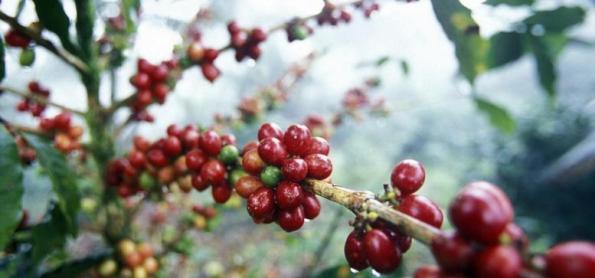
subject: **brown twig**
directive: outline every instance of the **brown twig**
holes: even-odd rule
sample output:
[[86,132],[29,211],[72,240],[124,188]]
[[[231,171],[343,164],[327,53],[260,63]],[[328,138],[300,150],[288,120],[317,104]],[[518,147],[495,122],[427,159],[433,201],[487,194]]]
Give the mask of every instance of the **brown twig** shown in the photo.
[[80,116],[85,116],[86,114],[85,112],[71,108],[65,106],[51,101],[47,98],[41,97],[32,93],[28,92],[24,92],[11,87],[4,86],[0,86],[0,91],[4,91],[23,98],[28,98],[33,100],[38,103],[45,105],[53,106]]

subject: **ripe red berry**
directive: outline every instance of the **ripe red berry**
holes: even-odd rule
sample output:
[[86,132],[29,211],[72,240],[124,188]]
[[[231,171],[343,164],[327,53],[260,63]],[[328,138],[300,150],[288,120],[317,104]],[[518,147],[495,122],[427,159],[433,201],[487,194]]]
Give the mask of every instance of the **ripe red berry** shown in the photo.
[[571,242],[562,243],[555,246],[546,253],[546,273],[547,277],[556,278],[568,277],[579,278],[585,278],[592,277],[595,273],[595,244],[589,242],[579,241],[569,241]]
[[55,128],[66,132],[70,129],[71,125],[71,114],[67,112],[62,112],[54,117],[54,126]]
[[177,137],[171,136],[169,136],[165,141],[164,145],[163,150],[166,155],[170,157],[174,157],[180,154],[182,150],[182,145],[180,141]]
[[432,201],[428,198],[424,196],[418,195],[409,195],[401,201],[398,210],[413,217],[437,228],[440,228],[443,221],[443,216],[442,212],[438,206]]
[[137,60],[137,71],[143,73],[148,74],[150,75],[153,71],[155,68],[155,66],[148,62],[146,59],[141,58]]
[[297,230],[303,226],[304,222],[304,211],[302,206],[298,206],[294,208],[287,210],[282,210],[278,213],[277,218],[277,222],[281,228],[287,232],[292,232]]
[[204,49],[203,58],[203,64],[212,64],[219,54],[218,50],[211,48],[206,48]]
[[154,82],[158,83],[166,81],[168,74],[169,70],[166,65],[158,65],[160,66],[156,66],[154,70],[152,71],[150,75],[152,82]]
[[319,214],[321,209],[321,205],[317,197],[312,193],[305,191],[304,192],[302,200],[302,206],[304,209],[304,213],[306,218],[308,219],[312,219],[316,218]]
[[169,163],[168,162],[167,158],[161,149],[151,149],[147,154],[147,156],[149,163],[155,167],[160,168],[165,166]]
[[33,93],[39,92],[42,91],[42,88],[39,82],[35,81],[30,81],[28,84],[28,90]]
[[209,130],[204,132],[200,135],[199,144],[201,149],[206,153],[213,156],[218,155],[222,147],[222,143],[220,137],[215,131]]
[[284,180],[279,183],[275,191],[277,204],[281,209],[285,210],[289,210],[301,205],[302,201],[303,193],[302,187],[298,184],[293,182]]
[[278,166],[282,165],[284,160],[287,156],[287,152],[279,139],[273,137],[269,137],[261,141],[258,147],[258,153],[262,160],[270,164]]
[[220,203],[224,203],[228,201],[231,196],[232,190],[232,189],[224,180],[224,182],[213,184],[212,189],[212,195],[215,202]]
[[319,154],[312,154],[305,157],[306,162],[308,167],[308,176],[315,179],[322,180],[327,178],[331,175],[332,171],[332,164],[330,160],[327,156]]
[[463,188],[457,195],[451,204],[449,210],[450,219],[463,236],[487,244],[497,243],[501,234],[509,223],[513,220],[512,206],[502,191],[495,186],[486,182],[473,182]]
[[145,90],[150,88],[151,82],[149,75],[145,73],[138,73],[132,77],[131,81],[130,81],[133,86],[140,90]]
[[7,45],[14,47],[26,48],[30,44],[31,40],[30,38],[16,30],[12,29],[10,29],[5,35],[5,40]]
[[153,95],[159,104],[164,104],[167,96],[170,90],[169,86],[166,86],[168,85],[164,83],[160,83],[156,85],[155,85],[153,89]]
[[264,217],[271,214],[275,212],[274,191],[266,187],[262,187],[253,192],[249,197],[247,201],[247,209],[249,214],[254,218],[259,218]]
[[260,28],[255,28],[251,31],[250,36],[250,40],[254,42],[256,44],[260,43],[266,40],[267,38],[267,34]]
[[423,265],[416,270],[413,275],[413,278],[463,278],[466,276],[465,275],[457,273],[446,273],[438,267],[433,265]]
[[203,191],[210,186],[209,185],[209,184],[205,179],[204,180],[200,174],[192,174],[191,178],[192,186],[198,191]]
[[153,102],[153,97],[150,90],[142,90],[140,91],[139,91],[136,97],[136,100],[135,107],[137,107],[140,109],[145,107],[149,105]]
[[203,74],[203,75],[208,81],[213,82],[218,78],[220,74],[220,70],[212,64],[208,63],[206,63],[201,65],[201,70]]
[[413,193],[417,191],[423,184],[425,180],[425,171],[423,165],[417,161],[412,159],[408,159],[400,162],[395,166],[392,172],[391,177],[391,182],[392,186],[400,191],[402,195],[408,195]]
[[145,167],[146,163],[146,159],[144,153],[141,152],[136,150],[132,150],[129,154],[128,157],[128,161],[129,159],[131,165],[136,168],[138,169],[142,169]]
[[253,193],[260,188],[264,186],[264,185],[260,180],[259,178],[252,176],[243,176],[236,182],[235,187],[236,191],[241,197],[246,198],[247,198]]
[[222,143],[223,146],[230,145],[235,145],[236,143],[236,139],[234,135],[232,134],[227,134],[220,136]]
[[207,156],[200,150],[196,149],[191,151],[186,154],[186,164],[188,169],[192,171],[199,172],[200,172],[201,169],[203,165],[207,160]]
[[39,124],[40,128],[45,131],[49,131],[53,129],[54,127],[54,120],[51,118],[41,118]]
[[253,149],[248,151],[243,155],[242,160],[242,166],[246,172],[247,172],[254,175],[259,175],[262,170],[265,166],[264,162],[260,157],[257,149]]
[[356,231],[352,231],[348,236],[345,243],[344,248],[344,254],[347,261],[350,267],[351,268],[360,271],[365,269],[369,266],[365,252],[364,247],[363,239],[360,237]]
[[433,239],[431,243],[431,251],[440,267],[451,272],[461,272],[468,269],[472,260],[474,253],[471,243],[456,233],[444,233]]
[[283,138],[283,143],[288,152],[295,155],[303,155],[307,153],[309,140],[311,136],[310,130],[304,125],[291,125],[286,131]]
[[200,134],[195,130],[186,130],[182,132],[181,139],[185,148],[189,150],[194,149],[199,147]]
[[319,154],[328,155],[330,151],[330,146],[327,140],[321,137],[311,137],[308,141],[307,145],[307,149],[306,153],[307,155],[312,154]]
[[[483,250],[474,260],[474,274],[478,277],[489,277],[510,278],[514,278],[518,277],[522,269],[522,259],[519,253],[514,248],[506,246],[491,246]],[[573,276],[565,276],[569,278]]]
[[259,142],[255,140],[249,141],[251,142],[246,143],[242,149],[240,154],[243,155],[249,151],[253,149],[257,149]]
[[286,159],[285,158],[282,168],[283,175],[285,179],[295,182],[299,182],[306,178],[308,172],[308,168],[307,164],[303,159],[299,158],[290,158]]
[[150,147],[150,142],[144,138],[140,136],[135,136],[133,139],[134,148],[142,152],[147,152]]
[[224,182],[225,178],[226,172],[225,166],[219,161],[215,159],[210,159],[203,165],[200,172],[203,179],[212,184],[218,184]]
[[401,253],[399,249],[394,246],[394,244],[384,232],[378,229],[373,229],[365,233],[363,240],[365,253],[367,256],[370,266],[379,273],[384,274],[392,272],[400,265],[401,257]]
[[275,123],[265,123],[260,126],[260,127],[258,131],[258,140],[260,141],[267,138],[272,137],[282,140],[283,138],[283,132],[281,128]]

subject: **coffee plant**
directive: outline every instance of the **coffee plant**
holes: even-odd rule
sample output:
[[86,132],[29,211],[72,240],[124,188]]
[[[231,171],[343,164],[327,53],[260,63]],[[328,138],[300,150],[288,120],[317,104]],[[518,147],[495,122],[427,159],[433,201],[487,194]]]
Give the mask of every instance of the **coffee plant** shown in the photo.
[[[329,210],[322,207],[321,198],[337,204],[354,214],[344,245],[344,259],[354,273],[370,268],[377,275],[397,273],[414,240],[426,245],[437,265],[423,265],[414,271],[413,277],[595,277],[595,243],[579,240],[558,243],[542,254],[533,252],[524,230],[515,223],[515,211],[508,195],[496,185],[487,181],[473,181],[463,186],[445,210],[420,191],[428,174],[420,161],[404,158],[385,176],[386,184],[378,187],[379,194],[336,185],[332,177],[341,174],[333,169],[331,138],[347,119],[363,121],[370,116],[383,117],[391,113],[384,98],[373,94],[382,81],[375,77],[367,78],[358,86],[347,90],[337,111],[309,115],[301,121],[283,127],[269,120],[268,115],[287,103],[288,95],[322,53],[314,52],[288,69],[277,81],[242,99],[234,113],[213,115],[213,124],[171,124],[154,140],[137,134],[123,153],[116,150],[116,142],[123,132],[141,123],[153,123],[158,116],[148,108],[165,104],[182,78],[202,78],[215,84],[227,70],[216,63],[224,52],[232,52],[236,62],[260,60],[268,38],[278,31],[285,34],[288,44],[315,36],[318,28],[340,27],[356,20],[371,20],[387,1],[359,0],[336,3],[324,0],[318,13],[292,18],[276,26],[250,26],[233,19],[224,24],[228,38],[224,45],[216,47],[199,22],[210,15],[203,11],[196,16],[169,58],[158,62],[136,57],[134,74],[126,77],[134,89],[125,99],[113,97],[108,105],[99,98],[106,74],[114,77],[129,55],[143,10],[143,2],[135,0],[116,1],[118,13],[104,18],[96,9],[103,1],[79,0],[21,0],[16,3],[1,3],[0,18],[6,28],[0,47],[0,78],[6,77],[4,57],[18,52],[21,67],[36,67],[35,51],[46,50],[77,73],[85,89],[87,108],[79,111],[51,100],[54,94],[63,94],[31,78],[23,89],[0,84],[1,94],[19,98],[14,110],[32,117],[37,125],[22,125],[7,117],[0,117],[0,206],[4,209],[0,221],[0,272],[3,277],[165,277],[177,273],[176,267],[167,270],[167,255],[180,254],[180,268],[195,251],[187,231],[214,232],[220,220],[237,210],[245,210],[255,224],[275,224],[288,234],[298,230]],[[479,75],[514,61],[529,52],[536,61],[538,80],[551,101],[556,94],[556,58],[569,40],[564,31],[584,20],[586,12],[582,7],[564,6],[549,10],[539,10],[533,0],[515,1],[489,0],[484,4],[531,7],[531,14],[508,30],[486,37],[480,35],[480,28],[467,8],[455,0],[431,0],[433,10],[448,39],[453,42],[461,76],[472,86]],[[25,171],[36,168],[52,182],[52,201],[41,219],[32,219],[23,205]],[[503,133],[513,132],[517,125],[505,108],[472,93],[469,100]],[[85,234],[100,237],[105,246],[69,260],[76,240]],[[233,133],[247,126],[259,127],[255,137],[240,144]],[[209,191],[213,202],[193,203],[189,195]],[[20,16],[27,5],[34,5],[36,18],[27,23]],[[5,6],[16,4],[16,14],[5,13]],[[184,74],[195,67],[202,76]],[[452,230],[440,230],[448,218]],[[406,74],[408,65],[402,60],[401,66]],[[372,63],[380,67],[387,58]],[[355,159],[349,167],[360,167]],[[74,4],[74,13],[66,7]]]

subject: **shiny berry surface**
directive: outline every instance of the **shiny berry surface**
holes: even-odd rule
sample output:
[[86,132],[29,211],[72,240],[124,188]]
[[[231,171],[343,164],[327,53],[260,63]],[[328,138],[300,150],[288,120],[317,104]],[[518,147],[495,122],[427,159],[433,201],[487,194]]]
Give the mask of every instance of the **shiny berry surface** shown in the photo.
[[356,231],[352,231],[348,236],[345,243],[344,248],[344,254],[349,266],[353,269],[360,271],[367,268],[369,266],[366,255],[364,249],[363,239],[360,237]]
[[296,155],[302,155],[307,153],[309,140],[311,136],[310,130],[304,125],[291,125],[286,131],[283,138],[283,143],[289,153]]
[[319,154],[328,155],[330,151],[330,146],[327,140],[321,137],[313,137],[308,139],[306,155],[311,154]]
[[304,216],[304,209],[300,206],[295,207],[295,208],[287,210],[282,210],[278,213],[277,218],[277,222],[282,229],[287,232],[291,232],[297,230],[303,226],[305,217]]
[[392,172],[391,177],[391,182],[392,186],[400,191],[402,195],[408,195],[413,193],[417,191],[423,184],[425,180],[425,171],[423,165],[417,161],[411,159],[407,159],[400,162],[395,166]]
[[466,240],[456,233],[444,233],[432,240],[431,247],[430,247],[435,259],[442,269],[453,272],[464,271],[469,266],[474,254],[472,246],[470,242]]
[[281,140],[283,139],[283,132],[281,128],[275,123],[266,123],[262,125],[261,126],[258,131],[258,141],[268,138],[273,137],[278,139]]
[[257,218],[264,217],[274,212],[275,210],[274,191],[266,187],[262,187],[253,192],[249,197],[247,201],[247,208],[248,212],[252,217]]
[[327,178],[331,175],[332,171],[332,165],[331,161],[327,156],[319,154],[312,154],[305,157],[305,160],[308,167],[308,176],[315,179],[322,180]]
[[400,204],[398,209],[402,212],[437,228],[440,228],[443,221],[443,214],[439,207],[432,201],[428,198],[424,196],[418,195],[409,195],[402,200]]
[[365,253],[371,267],[379,273],[384,274],[392,272],[400,265],[401,257],[401,253],[399,250],[385,233],[378,229],[371,229],[373,230],[367,231],[363,239]]
[[258,153],[257,149],[254,148],[246,152],[242,157],[242,166],[245,171],[251,174],[255,175],[259,175],[266,165],[264,161],[263,161]]
[[308,168],[307,164],[303,159],[299,158],[288,158],[283,162],[282,170],[284,178],[294,182],[299,182],[306,178],[308,172]]
[[264,186],[264,185],[260,180],[259,178],[252,176],[243,176],[245,177],[241,177],[235,185],[236,192],[243,198],[247,198],[253,193],[260,188]]
[[220,203],[224,203],[228,201],[231,196],[232,192],[232,188],[224,181],[225,182],[217,183],[212,185],[212,196],[215,202]]
[[188,169],[192,171],[199,172],[204,164],[207,160],[207,156],[200,150],[196,149],[191,151],[186,154],[186,159],[185,161]]
[[204,132],[200,135],[199,142],[200,148],[206,153],[213,156],[219,154],[220,151],[222,147],[222,143],[220,137],[215,131],[209,130]]
[[555,246],[546,253],[546,271],[547,277],[558,278],[566,277],[581,278],[593,277],[595,274],[595,244],[590,242],[576,241],[572,241],[560,244]]
[[491,246],[482,251],[474,260],[474,274],[478,277],[488,277],[511,278],[519,277],[522,269],[522,259],[519,253],[514,248],[505,246]]
[[273,137],[269,137],[261,141],[258,147],[258,153],[262,160],[269,164],[278,166],[282,166],[284,161],[287,156],[287,152],[285,148],[279,139]]
[[211,159],[206,162],[201,169],[201,175],[203,179],[212,184],[218,184],[223,182],[225,178],[226,172],[225,166],[219,161],[214,159]]
[[317,197],[312,193],[304,191],[304,195],[302,199],[302,205],[304,209],[305,217],[308,219],[313,219],[317,217],[320,213],[321,209],[321,205]]
[[277,204],[281,209],[285,210],[289,210],[301,205],[302,201],[303,193],[302,187],[298,184],[290,181],[281,181],[278,185],[275,191]]

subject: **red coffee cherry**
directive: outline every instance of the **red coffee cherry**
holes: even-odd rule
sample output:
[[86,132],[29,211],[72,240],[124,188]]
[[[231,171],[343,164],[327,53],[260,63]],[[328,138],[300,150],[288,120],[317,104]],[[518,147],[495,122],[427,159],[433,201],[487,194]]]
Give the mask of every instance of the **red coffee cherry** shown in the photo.
[[391,177],[391,182],[392,186],[400,191],[402,195],[406,196],[415,192],[422,186],[425,180],[425,171],[422,164],[415,160],[408,159],[400,162],[395,166],[392,172]]
[[212,83],[213,82],[219,77],[220,73],[221,73],[219,69],[212,64],[208,63],[205,63],[201,64],[201,70],[203,74],[203,75],[208,81]]
[[166,81],[169,71],[169,70],[166,65],[158,65],[160,66],[156,66],[155,69],[151,72],[150,76],[153,82],[157,82],[157,83]]
[[141,58],[137,60],[137,71],[142,73],[149,74],[149,75],[154,71],[155,67],[155,66],[150,63],[145,59],[143,58]]
[[286,131],[283,138],[283,143],[289,153],[296,155],[302,155],[307,153],[309,140],[311,136],[310,130],[304,125],[291,125]]
[[518,250],[524,250],[528,249],[529,241],[525,233],[519,226],[514,223],[509,223],[506,227],[503,233],[505,236],[506,234],[506,240],[510,241],[511,244]]
[[394,246],[394,244],[384,232],[378,229],[373,229],[365,233],[363,240],[365,253],[367,256],[368,261],[371,267],[379,273],[384,274],[392,272],[400,265],[401,257],[401,253],[399,249]]
[[475,258],[474,265],[474,274],[478,277],[489,277],[510,278],[514,278],[518,277],[522,269],[522,259],[519,253],[514,248],[505,246],[492,246],[485,249]]
[[287,152],[279,139],[270,137],[261,141],[258,147],[258,153],[262,160],[269,164],[280,166],[282,165],[284,160],[287,156]]
[[305,179],[308,173],[308,168],[307,164],[303,159],[299,158],[289,158],[285,159],[282,167],[283,176],[288,180],[295,182],[299,182]]
[[487,244],[497,243],[501,234],[509,223],[513,221],[512,207],[509,200],[507,199],[502,191],[495,186],[486,182],[473,182],[463,188],[458,194],[451,204],[449,210],[450,219],[460,232],[464,236],[482,243]]
[[413,275],[413,278],[465,278],[466,276],[460,273],[451,273],[449,272],[447,273],[442,270],[436,266],[432,265],[423,265],[416,270]]
[[254,175],[259,175],[262,170],[265,166],[265,163],[261,158],[258,153],[258,149],[253,149],[248,151],[243,155],[242,160],[242,166],[246,172],[247,172]]
[[199,174],[192,174],[191,178],[192,186],[198,191],[203,191],[207,188],[209,187],[209,183]]
[[432,201],[428,198],[424,196],[418,195],[409,195],[403,199],[399,205],[398,210],[402,212],[437,228],[440,228],[443,221],[443,216],[442,212],[438,206]]
[[219,54],[218,50],[211,48],[205,48],[204,50],[203,63],[205,63],[212,64]]
[[330,151],[330,146],[327,140],[321,137],[313,137],[308,139],[306,155],[313,154],[319,154],[328,155]]
[[249,197],[247,201],[247,209],[249,214],[254,218],[260,218],[265,217],[275,212],[274,191],[266,187],[262,187],[253,192]]
[[186,154],[186,159],[185,161],[188,169],[192,171],[199,172],[204,164],[207,160],[207,156],[200,150],[196,149],[191,151]]
[[130,81],[133,86],[135,87],[139,90],[143,90],[150,89],[151,81],[149,75],[145,73],[138,73],[132,77]]
[[303,226],[304,222],[304,211],[302,206],[298,206],[294,208],[287,210],[282,210],[278,212],[277,218],[277,222],[281,228],[287,232],[292,232],[297,230]]
[[185,148],[191,150],[191,149],[195,149],[199,147],[200,134],[195,130],[190,129],[188,130],[184,130],[181,135],[181,139]]
[[165,141],[164,145],[163,150],[166,155],[170,157],[174,157],[180,154],[182,150],[182,145],[180,141],[177,137],[171,136],[169,136]]
[[283,132],[281,128],[275,123],[265,123],[259,128],[258,135],[258,140],[260,141],[267,138],[272,137],[282,140],[283,138]]
[[217,155],[220,151],[222,147],[222,143],[220,137],[215,131],[209,130],[204,132],[200,135],[199,142],[200,148],[206,153],[213,156]]
[[578,241],[569,241],[571,242],[562,243],[555,246],[548,251],[546,255],[546,276],[553,278],[571,277],[576,278],[585,278],[592,277],[595,273],[595,244],[590,242]]
[[153,95],[156,99],[158,103],[163,104],[165,103],[166,99],[167,96],[170,90],[170,88],[164,83],[160,83],[156,85],[155,85],[153,89]]
[[306,218],[308,219],[312,219],[316,218],[319,214],[321,209],[321,205],[317,197],[312,193],[306,191],[302,191],[304,192],[302,200],[302,206],[304,209],[304,213]]
[[239,179],[236,183],[235,187],[236,191],[241,197],[246,198],[247,198],[253,193],[260,188],[264,186],[264,185],[260,180],[259,178],[252,176],[244,176]]
[[298,184],[293,182],[284,180],[279,183],[275,191],[277,204],[282,210],[289,210],[301,205],[302,201],[303,193],[302,187]]
[[71,125],[71,114],[68,112],[62,112],[54,117],[54,128],[64,131],[68,131],[70,129]]
[[150,164],[155,167],[159,168],[164,167],[168,165],[168,161],[167,158],[164,153],[161,149],[151,149],[147,154],[147,158]]
[[456,233],[444,233],[433,239],[431,243],[431,251],[440,267],[450,272],[462,272],[468,269],[472,260],[474,253],[471,243]]
[[212,189],[212,195],[215,202],[219,203],[223,203],[227,202],[230,198],[232,193],[232,188],[227,184],[228,183],[224,181],[220,183],[213,184]]
[[141,152],[136,150],[132,150],[129,154],[128,156],[128,160],[129,160],[131,165],[136,168],[138,169],[142,169],[144,168],[146,164],[146,160],[145,155]]
[[31,39],[25,35],[16,30],[12,29],[11,29],[5,34],[5,38],[6,44],[13,47],[17,47],[24,48],[28,47],[31,41]]
[[351,268],[360,271],[366,269],[369,265],[367,259],[364,249],[364,245],[363,240],[356,231],[352,231],[348,236],[345,243],[344,248],[344,254],[346,259],[348,263]]
[[255,140],[249,141],[251,142],[246,143],[242,149],[240,154],[243,155],[247,152],[253,149],[257,149],[259,142]]
[[226,169],[224,165],[219,161],[215,159],[210,159],[205,163],[201,169],[201,175],[203,179],[212,184],[218,184],[224,182],[226,173]]
[[149,150],[150,146],[151,145],[149,141],[144,138],[140,136],[135,136],[133,139],[133,144],[135,149],[142,152],[146,152]]
[[332,171],[332,164],[330,160],[327,156],[319,154],[312,154],[305,157],[305,160],[308,167],[308,176],[315,179],[322,180],[327,178],[331,175]]
[[222,143],[223,146],[230,145],[235,145],[236,143],[236,138],[234,135],[230,134],[227,134],[220,136]]

